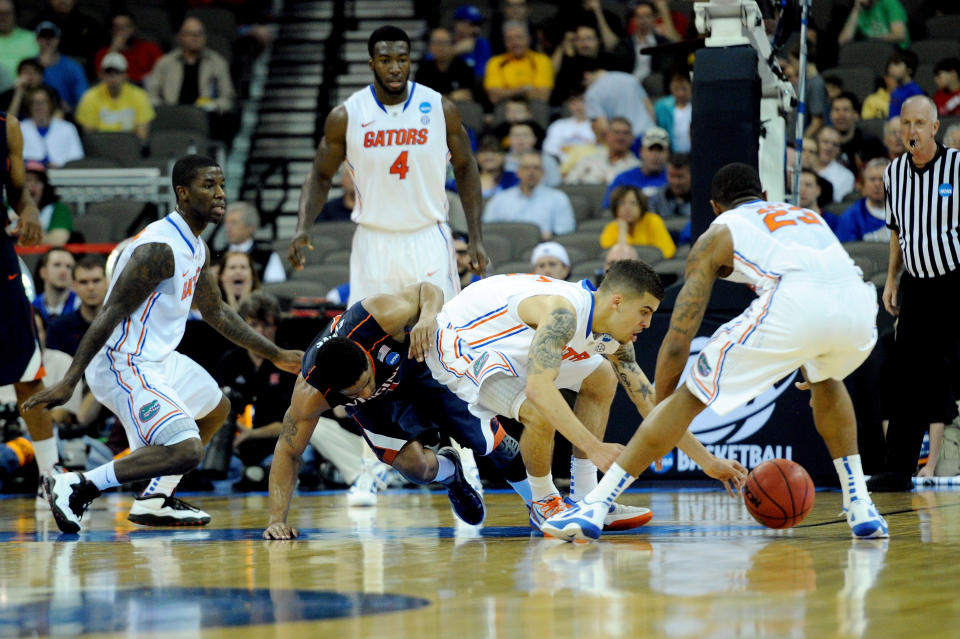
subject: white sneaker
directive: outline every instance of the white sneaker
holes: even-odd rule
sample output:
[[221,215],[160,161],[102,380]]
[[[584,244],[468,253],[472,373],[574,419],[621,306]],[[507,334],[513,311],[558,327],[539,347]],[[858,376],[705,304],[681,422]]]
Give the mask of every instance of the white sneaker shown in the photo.
[[[616,502],[613,502],[610,507],[607,514],[604,519],[603,531],[620,531],[632,529],[642,526],[647,523],[652,519],[652,511],[647,508],[623,505]],[[564,502],[571,507],[577,503],[569,495],[564,497]]]
[[80,473],[72,472],[49,476],[45,476],[41,479],[58,528],[65,533],[76,533],[80,531],[81,519],[90,502],[98,496],[100,492],[93,483],[88,480]]
[[372,464],[364,463],[360,473],[354,481],[347,493],[347,502],[349,506],[368,507],[375,506],[377,501],[377,493],[385,488],[388,475],[391,467],[378,461]]
[[161,494],[154,494],[147,496],[138,496],[135,500],[128,515],[128,520],[139,525],[152,526],[203,526],[210,522],[211,518],[209,514],[173,496],[169,497]]
[[860,499],[852,499],[848,508],[844,509],[848,524],[851,528],[854,537],[862,539],[889,537],[888,527],[884,518],[880,515],[871,501]]
[[572,506],[553,515],[541,524],[540,529],[544,534],[567,541],[582,540],[595,540],[599,538],[603,529],[605,518],[610,509],[605,502],[589,503],[582,500]]
[[463,474],[470,485],[482,496],[483,494],[483,485],[473,451],[470,449],[461,447],[458,451],[460,456],[460,460]]

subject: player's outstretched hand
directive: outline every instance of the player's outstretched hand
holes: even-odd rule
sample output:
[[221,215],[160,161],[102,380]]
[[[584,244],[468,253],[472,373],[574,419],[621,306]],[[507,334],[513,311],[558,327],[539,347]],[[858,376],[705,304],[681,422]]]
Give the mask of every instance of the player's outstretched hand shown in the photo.
[[425,361],[429,349],[435,337],[436,331],[436,325],[435,316],[422,317],[412,329],[409,335],[410,342],[408,358],[413,358],[420,362]]
[[301,364],[303,355],[303,351],[299,350],[292,350],[282,349],[276,358],[271,361],[280,369],[295,375],[301,373]]
[[64,404],[69,400],[73,393],[75,385],[62,381],[48,389],[43,390],[34,394],[24,401],[22,407],[25,412],[33,409],[37,407],[44,408],[50,408]]
[[39,244],[43,236],[43,229],[40,223],[37,209],[33,206],[29,206],[18,218],[14,233],[18,236],[18,244],[21,246],[34,246]]
[[735,460],[723,459],[714,456],[710,462],[703,467],[704,472],[709,476],[720,481],[728,493],[732,496],[739,494],[747,476],[747,469]]
[[285,540],[295,539],[299,536],[299,532],[297,529],[290,526],[285,522],[277,522],[269,525],[262,535],[264,539]]
[[302,249],[305,247],[313,252],[314,248],[310,241],[309,233],[305,231],[298,231],[291,239],[288,251],[288,258],[292,267],[297,270],[301,270],[304,267],[306,259]]
[[623,445],[616,443],[602,442],[589,454],[589,458],[602,472],[606,473],[612,464],[617,461],[624,449]]
[[474,242],[471,240],[468,246],[468,251],[470,259],[470,266],[471,270],[481,277],[485,276],[487,266],[490,261],[482,242]]

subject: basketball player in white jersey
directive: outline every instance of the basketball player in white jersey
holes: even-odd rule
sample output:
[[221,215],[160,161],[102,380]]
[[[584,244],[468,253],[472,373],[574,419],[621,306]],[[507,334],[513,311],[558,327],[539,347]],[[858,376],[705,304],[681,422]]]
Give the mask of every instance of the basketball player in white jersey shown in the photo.
[[230,404],[210,375],[190,359],[173,350],[182,338],[190,308],[195,303],[204,320],[233,342],[251,350],[287,372],[299,372],[302,351],[282,350],[248,326],[223,300],[211,271],[208,247],[199,236],[210,222],[221,220],[225,210],[224,178],[221,168],[209,158],[189,154],[176,162],[171,179],[177,198],[176,211],[146,227],[126,248],[116,264],[104,306],[82,339],[69,370],[57,385],[28,399],[24,407],[55,406],[66,402],[83,372],[94,396],[122,421],[132,453],[85,473],[73,472],[43,477],[57,526],[64,532],[77,533],[86,507],[105,489],[141,479],[156,478],[147,489],[163,487],[165,492],[150,492],[135,502],[130,519],[168,518],[176,522],[177,511],[194,510],[171,496],[181,475],[199,465],[204,445],[225,420]]
[[[342,163],[355,184],[356,203],[351,218],[357,225],[351,249],[349,306],[376,294],[397,294],[409,286],[426,281],[440,287],[447,301],[460,290],[458,270],[448,220],[448,201],[445,192],[448,159],[452,165],[468,228],[468,249],[473,270],[482,276],[488,261],[482,243],[481,215],[482,199],[477,165],[455,104],[432,89],[408,80],[410,69],[410,39],[404,31],[391,25],[377,28],[368,39],[369,64],[374,81],[328,113],[311,171],[301,191],[296,232],[290,244],[289,258],[294,268],[301,269],[305,263],[304,246],[308,247],[314,221],[326,201],[332,179]],[[347,498],[352,505],[374,505],[377,477],[383,477],[389,468],[376,462],[364,446],[366,476],[357,480]],[[469,450],[460,449],[465,468],[476,468]]]
[[[752,399],[799,367],[807,380],[797,386],[811,391],[814,421],[833,459],[843,492],[843,508],[855,538],[888,537],[888,527],[868,496],[857,447],[856,422],[852,403],[842,380],[866,359],[876,342],[877,294],[872,284],[864,283],[860,272],[818,213],[788,204],[766,201],[757,172],[746,164],[730,164],[719,170],[712,181],[711,202],[717,218],[695,244],[687,260],[686,278],[672,314],[670,327],[659,352],[655,375],[657,406],[633,436],[624,452],[595,489],[574,507],[549,519],[542,527],[545,533],[566,539],[597,539],[608,505],[654,460],[665,454],[683,438],[692,437],[686,427],[708,406],[721,415]],[[718,329],[700,354],[683,385],[677,388],[690,352],[690,344],[702,321],[714,282],[719,277],[750,285],[759,296],[743,313]],[[742,474],[731,478],[739,485]]]
[[[602,442],[618,379],[643,416],[652,410],[653,389],[636,362],[634,347],[638,334],[647,327],[665,292],[651,267],[635,259],[614,262],[597,290],[586,280],[574,283],[533,274],[500,275],[474,283],[445,305],[437,318],[437,339],[426,360],[435,378],[455,392],[483,422],[497,415],[519,420],[525,428],[519,441],[533,501],[530,512],[530,525],[538,530],[545,519],[583,497],[597,485],[597,467],[605,472],[620,454],[622,445]],[[574,445],[570,499],[563,501],[550,474],[555,429]],[[653,517],[649,510],[610,503],[600,523],[608,529],[622,530],[642,525]],[[715,458],[692,438],[685,450],[712,476],[725,479],[739,471],[737,463]],[[573,411],[569,408],[558,389],[570,389],[578,393]]]

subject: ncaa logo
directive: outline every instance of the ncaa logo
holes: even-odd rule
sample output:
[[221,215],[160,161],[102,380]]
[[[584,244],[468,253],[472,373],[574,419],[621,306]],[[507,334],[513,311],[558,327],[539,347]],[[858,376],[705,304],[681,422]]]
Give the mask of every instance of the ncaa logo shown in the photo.
[[425,102],[420,103],[419,108],[420,112],[425,114],[429,113],[432,109],[432,107],[430,103],[425,101]]
[[387,354],[384,360],[386,364],[391,365],[391,366],[397,364],[400,360],[400,354],[394,351],[392,351]]
[[938,192],[941,197],[950,197],[953,193],[953,186],[947,183],[939,185]]

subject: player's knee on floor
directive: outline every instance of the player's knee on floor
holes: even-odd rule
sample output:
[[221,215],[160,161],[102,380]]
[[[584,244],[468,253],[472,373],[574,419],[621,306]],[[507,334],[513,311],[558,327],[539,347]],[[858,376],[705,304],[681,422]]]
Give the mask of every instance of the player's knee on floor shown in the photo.
[[420,484],[431,483],[437,475],[438,467],[436,455],[416,441],[410,441],[402,447],[393,460],[392,466],[404,476],[409,481]]

